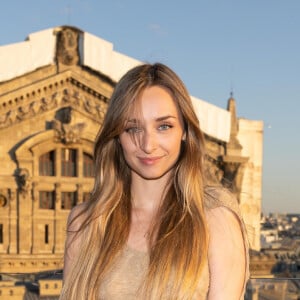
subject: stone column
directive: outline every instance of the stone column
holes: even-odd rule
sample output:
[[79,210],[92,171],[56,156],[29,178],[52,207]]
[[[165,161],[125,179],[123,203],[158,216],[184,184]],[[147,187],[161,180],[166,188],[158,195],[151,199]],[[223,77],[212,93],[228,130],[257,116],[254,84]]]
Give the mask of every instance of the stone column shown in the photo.
[[17,205],[16,207],[17,200],[16,195],[16,191],[15,189],[11,189],[9,195],[9,204],[8,204],[10,209],[9,214],[10,223],[9,226],[9,246],[8,253],[12,254],[16,254],[17,252],[18,245],[17,234]]

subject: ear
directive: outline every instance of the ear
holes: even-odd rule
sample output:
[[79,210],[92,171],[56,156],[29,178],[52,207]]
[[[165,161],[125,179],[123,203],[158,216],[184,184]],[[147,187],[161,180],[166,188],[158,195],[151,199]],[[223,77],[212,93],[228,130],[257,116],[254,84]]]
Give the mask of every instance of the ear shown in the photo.
[[186,132],[184,132],[182,137],[182,141],[186,141]]

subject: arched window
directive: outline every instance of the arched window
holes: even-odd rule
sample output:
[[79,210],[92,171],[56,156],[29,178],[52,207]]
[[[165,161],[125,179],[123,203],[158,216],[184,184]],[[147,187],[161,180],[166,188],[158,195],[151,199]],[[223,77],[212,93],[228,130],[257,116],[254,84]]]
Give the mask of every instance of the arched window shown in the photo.
[[[69,148],[64,145],[53,145],[54,147],[49,151],[40,155],[41,146],[37,149],[38,155],[34,163],[38,164],[38,168],[34,167],[34,170],[38,170],[40,176],[38,185],[34,185],[34,197],[38,199],[37,206],[39,209],[60,210],[69,210],[79,203],[86,201],[90,196],[89,192],[92,188],[94,180],[94,163],[92,155],[89,152],[86,147],[82,147],[82,145],[74,145]],[[0,208],[1,206],[1,198],[0,194]]]
[[93,157],[91,155],[84,152],[83,155],[83,176],[86,177],[94,177],[94,166]]
[[55,151],[51,151],[44,154],[39,157],[39,175],[42,176],[55,176]]

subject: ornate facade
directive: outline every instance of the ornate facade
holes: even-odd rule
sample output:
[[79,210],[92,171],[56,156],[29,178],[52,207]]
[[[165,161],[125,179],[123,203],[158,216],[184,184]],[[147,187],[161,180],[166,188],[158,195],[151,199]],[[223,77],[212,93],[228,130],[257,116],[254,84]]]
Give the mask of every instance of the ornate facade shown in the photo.
[[[15,66],[10,66],[5,74],[0,74],[0,272],[32,272],[62,268],[67,216],[73,206],[87,199],[92,188],[94,171],[92,157],[94,140],[104,117],[109,99],[118,76],[138,62],[114,52],[110,49],[110,62],[102,58],[99,63],[101,67],[94,67],[83,54],[84,32],[72,27],[61,27],[50,30],[50,45],[54,45],[53,54],[38,65],[29,64],[23,71],[15,67],[15,73],[8,74]],[[259,223],[261,192],[262,138],[262,122],[236,119],[235,102],[232,96],[228,103],[228,113],[230,117],[230,135],[226,142],[206,133],[208,145],[208,171],[223,184],[229,185],[237,195],[250,233],[250,241],[253,248],[259,248]],[[251,147],[257,141],[258,154]],[[103,47],[109,48],[105,41]]]

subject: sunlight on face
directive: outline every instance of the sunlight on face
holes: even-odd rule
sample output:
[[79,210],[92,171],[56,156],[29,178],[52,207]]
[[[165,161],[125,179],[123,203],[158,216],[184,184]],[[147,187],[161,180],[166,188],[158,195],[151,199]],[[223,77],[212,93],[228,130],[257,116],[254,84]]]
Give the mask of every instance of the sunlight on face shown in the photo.
[[139,176],[145,179],[157,179],[167,174],[177,162],[180,152],[181,146],[181,142],[184,138],[184,127],[182,117],[173,99],[167,90],[159,86],[152,86],[144,90],[137,101],[137,109],[133,109],[125,128],[124,132],[120,136],[120,141],[123,151],[125,159],[132,171],[133,176]]

